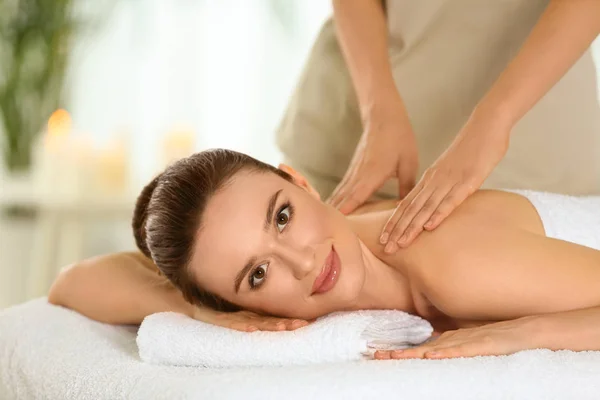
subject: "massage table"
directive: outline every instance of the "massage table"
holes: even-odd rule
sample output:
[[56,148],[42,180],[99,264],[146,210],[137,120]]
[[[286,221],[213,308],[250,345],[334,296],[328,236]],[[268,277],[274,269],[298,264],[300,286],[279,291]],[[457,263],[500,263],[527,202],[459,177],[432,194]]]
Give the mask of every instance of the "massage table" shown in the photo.
[[303,399],[462,399],[600,399],[600,352],[581,352],[538,350],[526,351],[509,356],[443,360],[375,360],[288,367],[266,367],[218,369],[151,365],[140,361],[136,344],[136,326],[114,326],[93,321],[71,310],[48,304],[45,298],[40,298],[0,311],[0,400],[37,399],[77,400],[92,399]]

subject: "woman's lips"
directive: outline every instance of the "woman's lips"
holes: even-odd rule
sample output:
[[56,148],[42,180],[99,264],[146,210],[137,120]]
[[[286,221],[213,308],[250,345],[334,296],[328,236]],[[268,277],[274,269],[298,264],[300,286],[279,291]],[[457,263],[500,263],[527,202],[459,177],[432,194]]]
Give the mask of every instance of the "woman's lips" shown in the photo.
[[324,293],[332,289],[337,282],[341,271],[341,261],[334,247],[332,245],[332,249],[327,258],[321,272],[314,282],[312,294],[317,294]]

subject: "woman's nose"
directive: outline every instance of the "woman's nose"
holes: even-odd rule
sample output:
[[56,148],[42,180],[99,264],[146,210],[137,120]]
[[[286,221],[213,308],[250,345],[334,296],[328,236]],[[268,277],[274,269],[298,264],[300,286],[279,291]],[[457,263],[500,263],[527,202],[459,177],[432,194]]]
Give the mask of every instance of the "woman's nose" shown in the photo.
[[315,250],[311,247],[297,247],[289,245],[281,246],[279,253],[282,259],[290,268],[296,279],[302,279],[312,271],[315,267]]

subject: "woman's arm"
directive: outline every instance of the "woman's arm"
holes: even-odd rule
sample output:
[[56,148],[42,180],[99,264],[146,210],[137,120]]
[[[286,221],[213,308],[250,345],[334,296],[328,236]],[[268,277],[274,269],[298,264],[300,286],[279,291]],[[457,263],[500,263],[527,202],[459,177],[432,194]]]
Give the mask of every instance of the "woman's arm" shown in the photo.
[[328,202],[345,214],[349,214],[366,201],[389,179],[395,176],[398,180],[398,197],[403,198],[414,186],[418,169],[418,154],[416,140],[412,130],[405,106],[395,85],[388,53],[387,24],[381,0],[333,0],[333,7],[337,34],[345,60],[349,70],[358,100],[363,132],[346,172],[340,183],[333,192]]
[[395,109],[396,113],[404,110],[394,83],[388,52],[387,24],[381,0],[357,0],[353,1],[339,0],[333,0],[334,19],[339,41],[356,91],[363,120],[369,119],[369,115],[383,106],[402,106],[402,109]]
[[[596,0],[552,0],[517,55],[507,67],[477,106],[475,114],[482,113],[486,119],[494,120],[501,119],[501,125],[508,127],[515,125],[562,77],[581,56],[600,33],[600,2]],[[500,131],[510,134],[510,129]]]
[[524,350],[542,348],[554,350],[570,350],[575,351],[600,350],[600,306],[586,309],[534,316],[524,317],[514,320],[499,322],[477,327],[446,332],[434,340],[417,347],[401,351],[379,351],[375,353],[375,358],[382,359],[429,358],[433,359],[498,355],[505,355]]
[[556,350],[566,349],[575,351],[594,350],[600,350],[600,307],[592,307],[590,308],[570,311],[566,312],[537,316],[533,320],[533,326],[538,326],[537,335],[536,346]]
[[241,331],[251,331],[260,330],[269,331],[292,330],[308,325],[308,321],[285,319],[260,315],[249,311],[229,312],[220,312],[204,307],[195,306],[185,301],[181,292],[159,273],[153,262],[141,254],[132,252],[107,255],[93,258],[80,262],[62,271],[51,288],[48,298],[50,303],[67,307],[97,321],[114,324],[140,324],[146,316],[154,313],[170,311],[181,313],[201,321]]
[[67,307],[95,320],[113,324],[139,324],[148,315],[169,310],[194,317],[195,307],[185,301],[180,291],[173,286],[167,279],[160,275],[152,262],[139,253],[132,252],[107,255],[84,260],[62,271],[50,289],[48,299],[50,303]]
[[448,149],[430,166],[416,186],[400,204],[384,228],[382,243],[389,242],[386,252],[393,253],[400,247],[407,247],[424,230],[434,230],[467,198],[479,188],[508,151],[511,129],[562,77],[581,56],[600,32],[600,0],[553,0],[547,7],[517,55],[510,63],[476,107],[471,116]]

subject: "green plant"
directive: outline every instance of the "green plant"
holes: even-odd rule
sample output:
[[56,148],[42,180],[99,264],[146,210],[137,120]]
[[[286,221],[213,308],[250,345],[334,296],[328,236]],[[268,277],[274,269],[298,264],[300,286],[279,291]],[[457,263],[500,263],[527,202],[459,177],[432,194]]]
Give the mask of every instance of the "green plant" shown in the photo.
[[31,163],[33,143],[51,112],[61,106],[63,84],[69,56],[71,41],[75,27],[75,23],[72,10],[73,0],[0,0],[0,118],[2,123],[0,129],[3,133],[2,147],[5,166],[10,171],[27,170]]

